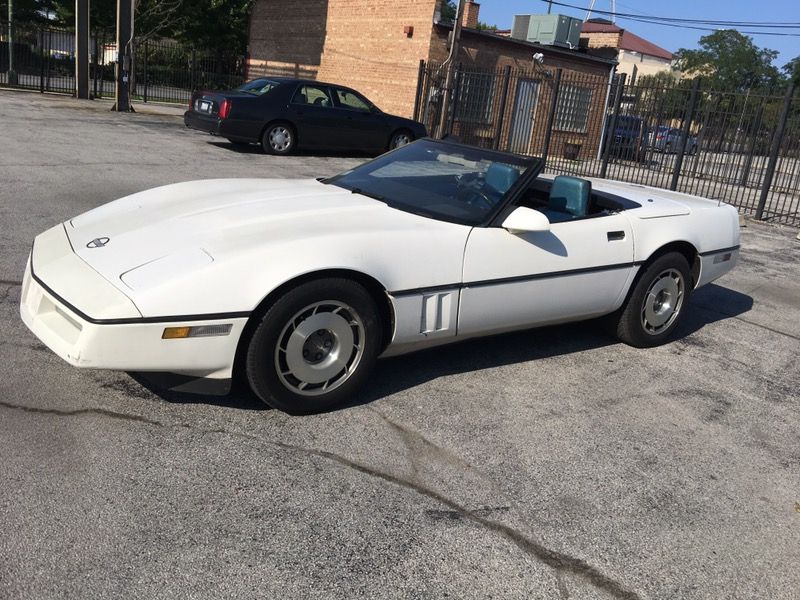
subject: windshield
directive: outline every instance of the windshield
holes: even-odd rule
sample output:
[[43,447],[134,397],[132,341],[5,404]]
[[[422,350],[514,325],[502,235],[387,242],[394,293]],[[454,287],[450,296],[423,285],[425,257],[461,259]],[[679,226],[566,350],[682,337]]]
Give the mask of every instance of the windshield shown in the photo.
[[419,140],[326,181],[334,185],[381,200],[395,208],[441,220],[472,225],[482,224],[501,203],[513,185],[528,168],[541,165],[541,160],[521,157],[434,140]]
[[270,91],[279,85],[278,82],[266,79],[257,79],[244,84],[234,89],[237,91],[248,93],[255,95],[260,96]]

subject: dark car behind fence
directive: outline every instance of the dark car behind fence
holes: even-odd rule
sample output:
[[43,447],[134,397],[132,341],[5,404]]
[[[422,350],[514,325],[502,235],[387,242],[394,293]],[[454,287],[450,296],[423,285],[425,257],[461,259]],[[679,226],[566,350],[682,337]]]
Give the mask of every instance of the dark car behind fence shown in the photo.
[[[627,84],[623,74],[610,80],[573,71],[547,68],[482,70],[455,64],[452,97],[447,116],[441,116],[445,70],[441,65],[421,63],[414,114],[434,135],[453,134],[465,143],[546,157],[549,172],[615,179],[705,196],[734,204],[744,213],[774,222],[800,227],[800,100],[793,87],[768,93],[762,91],[720,92],[705,86],[702,80],[684,81],[669,85],[650,83]],[[691,140],[690,144],[667,148],[652,141],[662,129],[679,129],[678,139]]]

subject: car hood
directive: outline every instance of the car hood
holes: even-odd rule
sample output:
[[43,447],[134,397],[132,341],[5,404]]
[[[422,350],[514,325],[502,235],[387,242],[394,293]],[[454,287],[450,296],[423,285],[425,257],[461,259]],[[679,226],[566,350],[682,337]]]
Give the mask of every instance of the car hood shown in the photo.
[[393,209],[378,201],[336,186],[309,180],[234,179],[197,181],[166,186],[131,195],[85,213],[64,224],[74,252],[109,281],[128,290],[145,289],[213,263],[249,255],[251,251],[266,247],[273,249],[296,247],[297,243],[320,244],[320,248],[367,232],[371,235],[401,230],[433,231],[452,225]]

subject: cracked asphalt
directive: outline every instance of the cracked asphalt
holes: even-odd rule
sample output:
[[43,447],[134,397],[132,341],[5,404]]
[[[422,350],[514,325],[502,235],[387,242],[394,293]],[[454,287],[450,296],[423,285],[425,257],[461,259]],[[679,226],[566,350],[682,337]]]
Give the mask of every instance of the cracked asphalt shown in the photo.
[[44,348],[18,320],[19,285],[32,236],[64,219],[128,193],[171,182],[212,177],[304,177],[328,175],[357,164],[364,157],[328,156],[267,157],[257,152],[237,152],[227,144],[185,129],[173,110],[149,109],[159,114],[115,115],[107,104],[0,91],[0,597],[5,598],[455,598],[799,598],[800,590],[800,246],[796,230],[748,222],[742,233],[742,260],[735,272],[695,293],[677,340],[657,349],[637,350],[612,341],[591,323],[522,332],[382,361],[364,393],[344,409],[322,415],[291,418],[241,394],[220,397],[171,393],[138,374],[75,370]]

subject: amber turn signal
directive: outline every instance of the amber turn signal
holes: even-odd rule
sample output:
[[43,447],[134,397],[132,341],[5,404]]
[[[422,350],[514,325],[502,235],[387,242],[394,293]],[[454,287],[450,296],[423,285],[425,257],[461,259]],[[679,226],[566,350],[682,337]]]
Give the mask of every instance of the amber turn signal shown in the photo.
[[162,336],[162,339],[176,339],[185,338],[189,337],[191,328],[189,327],[169,327],[164,329]]

